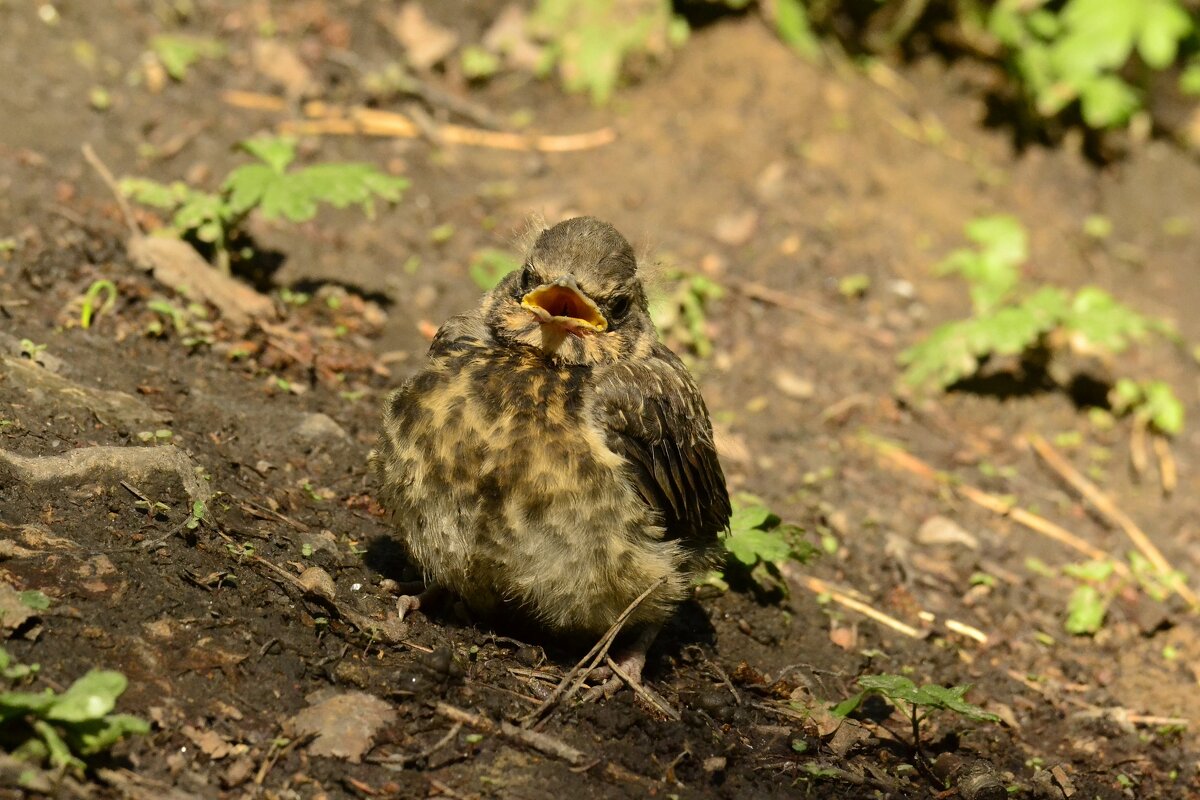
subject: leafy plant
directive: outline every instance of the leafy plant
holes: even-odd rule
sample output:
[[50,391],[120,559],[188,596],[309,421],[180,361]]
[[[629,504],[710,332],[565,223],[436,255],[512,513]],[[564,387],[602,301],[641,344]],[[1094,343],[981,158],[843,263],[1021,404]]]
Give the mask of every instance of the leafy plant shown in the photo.
[[174,332],[184,346],[194,349],[204,345],[211,345],[214,340],[213,336],[214,326],[207,318],[208,314],[207,310],[202,304],[194,303],[179,305],[162,298],[154,298],[147,302],[147,308],[158,316],[146,325],[146,334],[159,338],[166,336],[168,332]]
[[[761,584],[784,585],[779,576],[779,567],[790,560],[808,563],[817,553],[817,548],[804,538],[804,531],[797,525],[786,523],[764,505],[761,499],[749,494],[740,494],[732,497],[733,509],[729,529],[722,537],[722,545],[730,557],[749,571],[751,576]],[[708,582],[723,586],[725,577],[720,573],[708,577]]]
[[357,204],[369,217],[373,215],[375,199],[398,203],[409,184],[408,179],[388,175],[365,163],[330,163],[289,170],[296,156],[296,143],[294,138],[267,136],[241,142],[241,148],[256,158],[256,162],[236,167],[222,182],[219,192],[211,193],[193,188],[182,182],[166,184],[143,178],[126,178],[119,183],[121,191],[139,203],[171,212],[171,219],[164,231],[175,236],[191,236],[214,247],[219,266],[228,273],[231,260],[230,244],[249,213],[256,210],[266,219],[302,222],[313,218],[322,202],[340,209]]
[[892,674],[862,676],[856,681],[861,691],[834,706],[832,714],[839,717],[847,716],[858,708],[868,695],[875,694],[882,696],[894,705],[908,704],[914,751],[922,759],[920,725],[933,711],[948,711],[971,720],[981,722],[1000,722],[1000,717],[964,700],[965,693],[970,689],[970,685],[960,685],[947,688],[936,684],[926,684],[919,687],[909,678]]
[[[35,762],[47,762],[55,768],[82,771],[86,766],[85,759],[105,751],[127,736],[149,734],[149,724],[136,716],[112,713],[117,700],[127,687],[127,679],[120,672],[92,669],[60,693],[48,688],[39,693],[12,689],[0,693],[0,728],[11,741],[19,742],[13,753],[19,758]],[[38,670],[37,665],[28,666],[16,664],[5,650],[0,649],[0,673],[12,683],[28,679]]]
[[1063,568],[1063,573],[1080,581],[1069,598],[1064,629],[1073,635],[1093,635],[1101,629],[1112,597],[1111,593],[1104,588],[1114,573],[1114,563],[1110,560],[1099,560],[1078,564],[1068,565]]
[[48,346],[44,344],[38,344],[27,338],[24,338],[19,341],[20,352],[22,357],[27,358],[36,362],[41,353],[45,351]]
[[661,58],[686,39],[688,29],[685,21],[673,13],[670,0],[539,0],[529,22],[530,32],[546,44],[542,69],[547,72],[556,66],[565,89],[574,92],[587,91],[596,105],[607,102],[615,89],[624,63],[632,56],[639,55]]
[[657,329],[663,338],[675,339],[681,345],[690,349],[699,357],[706,358],[711,355],[713,346],[707,330],[707,309],[709,304],[721,298],[726,291],[719,284],[706,277],[676,270],[668,276],[675,281],[673,287],[665,293],[652,296],[649,303],[650,313]]
[[1165,70],[1176,62],[1182,41],[1197,30],[1195,20],[1178,0],[1069,0],[1055,11],[1046,0],[1001,0],[993,8],[987,20],[987,29],[1007,47],[1010,63],[1039,115],[1050,118],[1077,101],[1085,123],[1094,129],[1124,125],[1141,105],[1139,93],[1121,72],[1134,54],[1151,70]]
[[[936,267],[938,274],[959,274],[968,281],[974,316],[944,324],[900,354],[899,361],[905,368],[901,382],[918,389],[945,389],[959,381],[977,374],[985,360],[995,356],[1018,356],[1032,360],[1036,354],[1066,350],[1112,358],[1153,333],[1171,341],[1177,335],[1167,322],[1141,315],[1096,286],[1083,286],[1073,294],[1058,287],[1044,286],[1031,291],[1021,285],[1020,267],[1028,257],[1027,236],[1016,218],[1001,215],[973,220],[965,228],[975,247],[956,250]],[[1140,383],[1125,379],[1118,381],[1113,404],[1118,413],[1141,414],[1162,433],[1177,433],[1183,425],[1183,408],[1168,384],[1158,381]]]
[[1139,381],[1123,378],[1118,380],[1109,394],[1109,401],[1115,413],[1132,416],[1135,424],[1149,428],[1161,434],[1172,436],[1177,435],[1182,431],[1185,417],[1184,407],[1169,385],[1163,381]]

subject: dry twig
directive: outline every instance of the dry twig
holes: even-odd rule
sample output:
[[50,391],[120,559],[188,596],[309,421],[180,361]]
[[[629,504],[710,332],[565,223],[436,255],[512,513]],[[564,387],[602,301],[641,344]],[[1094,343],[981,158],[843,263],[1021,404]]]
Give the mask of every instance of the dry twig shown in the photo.
[[517,744],[528,747],[549,756],[561,759],[574,766],[579,766],[596,760],[560,740],[543,733],[527,729],[505,721],[497,723],[485,717],[443,702],[438,702],[435,707],[436,713],[456,723],[460,723],[480,732],[492,735],[498,735]]
[[[425,136],[444,143],[514,151],[571,152],[601,147],[616,140],[616,130],[609,126],[585,133],[561,135],[542,135],[495,131],[452,124],[420,126],[409,115],[359,106],[345,107],[314,101],[305,105],[304,112],[308,120],[286,120],[278,126],[282,133],[302,135],[360,135],[403,138],[418,138]],[[287,105],[277,98],[239,92],[222,94],[223,101],[237,107],[284,111]]]
[[[1105,560],[1110,557],[1108,553],[1062,527],[1040,516],[1019,507],[1012,500],[989,493],[964,483],[952,481],[950,477],[909,453],[897,444],[872,437],[862,437],[863,441],[869,445],[889,463],[932,483],[946,486],[963,498],[1000,516],[1009,518],[1028,529],[1057,542],[1094,560]],[[1114,571],[1123,577],[1132,577],[1127,565],[1114,561]]]
[[789,561],[779,568],[785,578],[802,586],[815,594],[828,596],[836,603],[859,613],[901,634],[914,638],[923,638],[925,633],[833,587],[821,579],[806,575],[799,570],[798,566]]
[[[1174,571],[1170,563],[1145,532],[1110,498],[1094,484],[1081,474],[1039,434],[1031,434],[1029,441],[1034,450],[1048,466],[1056,472],[1064,481],[1089,502],[1105,517],[1124,532],[1146,559],[1163,575],[1169,575]],[[1200,608],[1200,599],[1185,583],[1172,586],[1193,609]]]
[[656,590],[665,582],[665,578],[661,578],[632,601],[591,649],[563,678],[542,704],[522,722],[526,728],[541,724],[557,704],[568,699],[575,694],[587,678],[589,674],[606,656],[611,645],[632,613]]
[[89,143],[84,143],[81,147],[82,154],[86,161],[92,166],[113,196],[129,229],[132,236],[141,236],[141,231],[136,222],[133,213],[112,172],[100,159]]

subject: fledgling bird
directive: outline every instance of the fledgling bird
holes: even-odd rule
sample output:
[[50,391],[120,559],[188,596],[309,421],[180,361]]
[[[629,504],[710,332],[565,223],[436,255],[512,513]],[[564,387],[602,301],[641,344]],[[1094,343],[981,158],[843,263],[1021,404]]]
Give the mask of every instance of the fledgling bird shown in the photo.
[[[427,586],[450,589],[475,612],[488,616],[514,610],[554,633],[600,636],[639,595],[661,581],[626,622],[644,632],[624,666],[637,680],[654,633],[689,589],[694,576],[717,560],[719,533],[729,525],[730,505],[705,403],[684,365],[656,336],[632,247],[610,224],[586,217],[570,219],[540,232],[521,269],[508,274],[471,312],[450,318],[436,333],[423,368],[386,400],[379,442],[370,457],[381,500],[412,560],[422,569]],[[401,616],[419,605],[419,596],[400,598]]]

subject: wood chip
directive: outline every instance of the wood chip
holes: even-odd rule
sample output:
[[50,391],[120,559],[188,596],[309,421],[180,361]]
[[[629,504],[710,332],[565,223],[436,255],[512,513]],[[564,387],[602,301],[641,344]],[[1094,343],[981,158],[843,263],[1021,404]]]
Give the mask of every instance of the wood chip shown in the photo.
[[217,308],[226,324],[236,333],[241,333],[260,320],[270,320],[276,318],[273,300],[250,287],[212,267],[187,243],[177,239],[136,235],[130,237],[127,243],[127,251],[131,259],[138,267],[150,271],[156,280],[178,292],[186,293],[189,298],[209,303]]

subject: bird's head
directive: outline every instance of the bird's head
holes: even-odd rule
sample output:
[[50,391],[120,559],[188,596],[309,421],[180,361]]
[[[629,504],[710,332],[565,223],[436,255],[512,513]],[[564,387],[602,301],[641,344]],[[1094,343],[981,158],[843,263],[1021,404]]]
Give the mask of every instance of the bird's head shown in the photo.
[[484,298],[483,315],[494,336],[502,342],[536,347],[557,363],[588,365],[612,363],[621,359],[646,355],[656,338],[632,248],[622,235],[610,225],[590,217],[573,218],[541,231],[526,258],[523,268],[508,275]]

